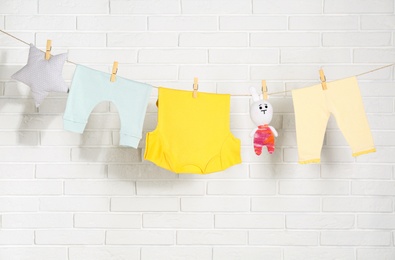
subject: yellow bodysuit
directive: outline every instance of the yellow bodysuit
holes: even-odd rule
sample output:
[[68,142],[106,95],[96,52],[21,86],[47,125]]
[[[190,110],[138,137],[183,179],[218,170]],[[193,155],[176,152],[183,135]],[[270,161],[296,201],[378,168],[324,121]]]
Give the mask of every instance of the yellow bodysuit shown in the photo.
[[151,161],[161,167],[177,173],[192,173],[203,174],[221,171],[233,165],[241,163],[240,148],[240,140],[234,137],[230,130],[230,95],[224,94],[212,94],[199,92],[197,98],[193,98],[191,91],[176,90],[160,87],[158,100],[159,104],[158,115],[158,124],[154,131],[147,133],[147,143],[144,158]]

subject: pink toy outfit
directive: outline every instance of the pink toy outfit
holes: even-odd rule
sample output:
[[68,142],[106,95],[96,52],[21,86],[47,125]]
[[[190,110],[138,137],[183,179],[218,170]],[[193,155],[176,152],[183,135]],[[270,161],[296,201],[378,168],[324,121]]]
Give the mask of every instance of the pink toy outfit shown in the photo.
[[259,125],[257,130],[255,131],[254,138],[254,148],[256,155],[260,155],[262,152],[262,146],[266,146],[269,153],[270,154],[274,153],[275,145],[275,141],[274,134],[267,123],[266,125]]

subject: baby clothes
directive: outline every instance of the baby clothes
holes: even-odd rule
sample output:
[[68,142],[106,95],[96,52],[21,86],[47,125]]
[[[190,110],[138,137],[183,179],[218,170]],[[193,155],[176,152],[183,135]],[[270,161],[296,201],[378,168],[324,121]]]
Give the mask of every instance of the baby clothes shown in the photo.
[[121,125],[120,134],[120,145],[129,146],[137,148],[139,142],[142,137],[142,129],[149,97],[152,89],[152,86],[143,83],[137,82],[117,76],[115,82],[110,82],[110,74],[95,70],[81,65],[77,65],[73,78],[71,87],[64,116],[64,129],[74,132],[83,133],[85,127],[89,116],[94,107],[99,103],[103,101],[112,101],[117,107],[119,113]]
[[321,85],[317,85],[300,89],[293,90],[292,93],[295,115],[297,140],[299,159],[299,163],[316,163],[320,162],[320,154],[327,124],[329,118],[331,113],[333,114],[339,127],[352,149],[352,155],[357,156],[376,151],[374,145],[373,140],[365,112],[361,96],[356,77],[351,77],[346,79],[331,82],[327,83],[327,90],[323,90]]
[[259,156],[262,152],[262,146],[266,146],[269,153],[270,154],[274,153],[275,148],[275,144],[274,146],[275,141],[274,134],[270,128],[269,125],[265,124],[266,125],[259,125],[257,130],[255,131],[254,138],[254,146],[255,154]]
[[159,166],[177,173],[193,173],[204,174],[223,170],[233,165],[241,163],[240,148],[240,140],[234,137],[230,130],[230,95],[222,94],[212,94],[199,92],[197,98],[193,98],[192,92],[188,91],[159,88],[159,100],[158,121],[157,128],[152,132],[147,133],[146,149],[144,158],[153,162]]

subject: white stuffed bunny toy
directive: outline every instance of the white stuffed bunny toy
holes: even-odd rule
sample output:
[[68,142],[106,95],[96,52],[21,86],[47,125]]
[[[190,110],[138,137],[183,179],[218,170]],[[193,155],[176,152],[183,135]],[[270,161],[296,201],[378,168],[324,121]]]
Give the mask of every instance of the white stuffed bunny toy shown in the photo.
[[268,101],[263,99],[262,95],[263,94],[259,95],[254,87],[250,87],[250,92],[252,96],[252,102],[250,106],[250,115],[251,119],[257,127],[251,132],[250,136],[253,137],[254,148],[256,155],[260,155],[262,152],[262,147],[266,145],[269,154],[273,154],[275,147],[275,138],[273,138],[278,136],[278,134],[274,127],[269,126],[273,116],[273,107]]

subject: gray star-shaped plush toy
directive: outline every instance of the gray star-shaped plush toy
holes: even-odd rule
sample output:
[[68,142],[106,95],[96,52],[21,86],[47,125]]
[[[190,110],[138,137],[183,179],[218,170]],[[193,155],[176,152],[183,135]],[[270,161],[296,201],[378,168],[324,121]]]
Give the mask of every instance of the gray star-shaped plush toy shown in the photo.
[[45,59],[45,53],[38,49],[32,44],[30,44],[29,57],[26,65],[10,77],[16,80],[20,81],[29,86],[31,90],[33,98],[38,108],[49,92],[68,92],[68,86],[64,80],[62,74],[64,64],[67,59],[67,53],[63,53],[58,55],[54,55],[48,60]]

